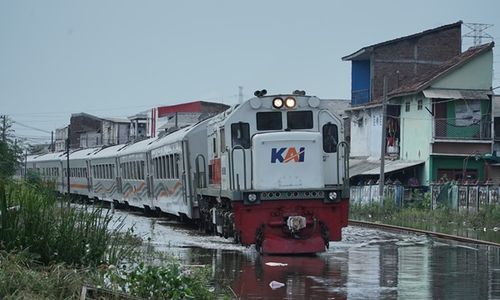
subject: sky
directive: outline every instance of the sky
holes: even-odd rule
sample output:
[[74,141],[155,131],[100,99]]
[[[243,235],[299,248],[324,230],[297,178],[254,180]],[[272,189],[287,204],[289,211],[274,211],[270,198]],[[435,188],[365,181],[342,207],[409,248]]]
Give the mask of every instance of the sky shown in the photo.
[[[244,99],[252,97],[255,90],[267,89],[269,93],[288,93],[298,89],[321,98],[350,99],[351,65],[340,58],[367,46],[455,22],[492,24],[486,31],[496,41],[500,41],[500,1],[475,0],[364,1],[232,0],[137,1],[123,0],[0,0],[0,115],[8,115],[14,122],[15,134],[31,143],[50,141],[50,132],[67,125],[72,113],[86,112],[101,117],[126,117],[156,106],[176,104],[198,100],[237,104],[239,87],[243,87]],[[500,86],[500,56],[494,48],[494,87]],[[464,49],[472,45],[473,39],[463,38]],[[462,25],[462,35],[471,31]]]

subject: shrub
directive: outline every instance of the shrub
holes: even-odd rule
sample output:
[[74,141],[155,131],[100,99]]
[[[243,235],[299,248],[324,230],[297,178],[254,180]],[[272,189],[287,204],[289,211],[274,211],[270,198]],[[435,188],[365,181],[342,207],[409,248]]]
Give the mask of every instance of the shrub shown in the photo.
[[126,267],[120,268],[110,268],[106,275],[110,283],[110,288],[117,289],[135,296],[151,299],[215,299],[215,295],[210,291],[208,287],[203,285],[209,283],[209,275],[206,269],[200,269],[192,270],[183,268],[177,263],[173,261],[161,266],[147,265],[142,262],[131,268]]

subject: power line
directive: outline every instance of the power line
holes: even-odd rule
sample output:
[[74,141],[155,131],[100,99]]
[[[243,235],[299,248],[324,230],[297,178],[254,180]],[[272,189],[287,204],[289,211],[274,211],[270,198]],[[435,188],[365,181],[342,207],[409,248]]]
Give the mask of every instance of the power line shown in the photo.
[[492,24],[470,23],[464,23],[464,25],[470,29],[472,30],[462,36],[465,37],[473,38],[473,42],[474,46],[478,46],[482,44],[482,39],[485,38],[493,40],[494,38],[489,34],[484,31],[494,25]]
[[13,121],[13,124],[16,124],[21,126],[24,127],[34,130],[50,134],[52,133],[49,131],[48,131],[34,127],[21,123],[17,121]]

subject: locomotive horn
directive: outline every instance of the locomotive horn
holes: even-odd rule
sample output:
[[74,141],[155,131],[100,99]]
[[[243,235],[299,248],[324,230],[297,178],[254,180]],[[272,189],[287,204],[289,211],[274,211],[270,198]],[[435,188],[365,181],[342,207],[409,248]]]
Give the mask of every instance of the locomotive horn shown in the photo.
[[267,94],[267,90],[265,89],[261,90],[260,91],[258,90],[254,92],[254,95],[257,97],[261,97],[266,95]]

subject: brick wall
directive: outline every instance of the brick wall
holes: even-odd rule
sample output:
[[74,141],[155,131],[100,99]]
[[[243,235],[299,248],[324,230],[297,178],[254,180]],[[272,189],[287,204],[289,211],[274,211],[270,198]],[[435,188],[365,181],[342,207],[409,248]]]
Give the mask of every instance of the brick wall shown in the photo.
[[83,115],[72,115],[70,121],[70,146],[72,149],[76,149],[80,147],[80,134],[87,132],[101,132],[102,121],[100,119],[87,116]]
[[428,33],[428,34],[379,46],[374,49],[372,61],[373,61],[372,100],[380,99],[383,95],[383,79],[386,75],[388,83],[388,92],[410,80],[416,76],[436,69],[438,63],[442,63],[451,58],[461,53],[461,27],[457,26],[444,30]]

